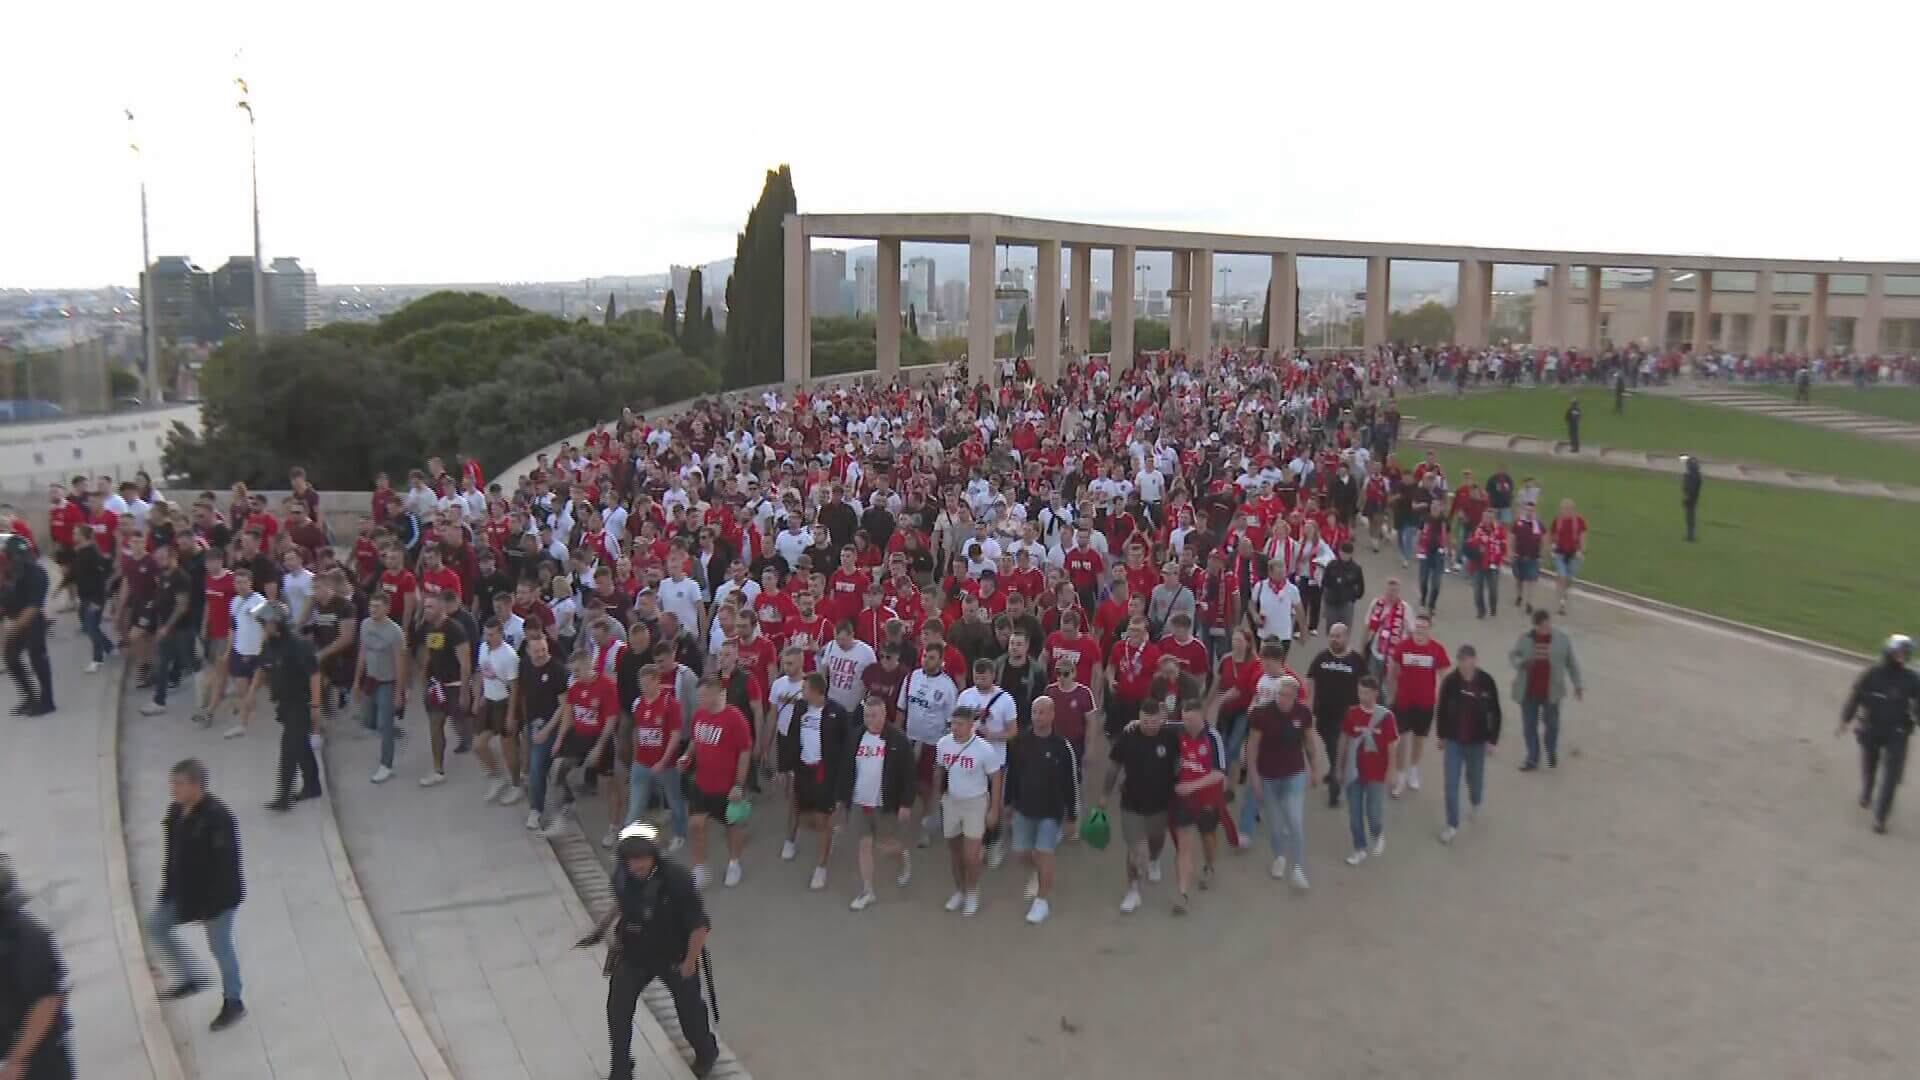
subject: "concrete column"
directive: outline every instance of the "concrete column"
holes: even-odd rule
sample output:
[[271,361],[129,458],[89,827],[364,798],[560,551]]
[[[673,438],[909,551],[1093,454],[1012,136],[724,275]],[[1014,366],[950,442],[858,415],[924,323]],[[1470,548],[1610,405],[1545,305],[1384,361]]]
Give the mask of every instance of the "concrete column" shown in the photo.
[[1130,245],[1112,248],[1111,338],[1109,361],[1112,371],[1118,374],[1130,370],[1133,365],[1134,339],[1134,302],[1136,249]]
[[1486,343],[1487,328],[1482,303],[1480,271],[1482,262],[1470,259],[1459,262],[1457,271],[1454,344],[1467,348],[1483,347]]
[[1037,244],[1036,285],[1031,315],[1036,349],[1034,370],[1042,382],[1052,384],[1060,375],[1060,320],[1061,246],[1059,241],[1041,241]]
[[1570,348],[1570,264],[1553,264],[1549,269],[1548,308],[1546,315],[1546,345],[1558,349]]
[[1786,316],[1782,346],[1782,351],[1786,354],[1791,355],[1797,353],[1801,350],[1802,335],[1801,330],[1802,317],[1796,313]]
[[970,382],[987,381],[990,385],[998,380],[998,370],[994,355],[995,333],[995,287],[994,254],[996,239],[993,233],[977,225],[969,238],[969,270],[967,327],[968,341],[968,378]]
[[783,381],[793,384],[809,378],[811,369],[810,358],[807,296],[808,260],[808,242],[800,218],[796,215],[787,215],[784,220],[783,319]]
[[1269,318],[1266,344],[1270,351],[1288,355],[1297,345],[1298,310],[1297,265],[1295,255],[1290,252],[1272,255],[1268,295]]
[[1602,347],[1601,330],[1603,267],[1589,265],[1586,269],[1586,319],[1585,350],[1592,355],[1598,355]]
[[1772,329],[1774,284],[1772,271],[1763,269],[1755,272],[1753,309],[1746,348],[1749,355],[1759,356],[1768,354],[1772,348]]
[[1884,320],[1886,274],[1877,272],[1868,275],[1867,289],[1862,317],[1856,321],[1853,352],[1861,356],[1877,356],[1881,347],[1882,328]]
[[1812,298],[1812,308],[1805,340],[1805,350],[1810,355],[1820,355],[1826,352],[1828,337],[1828,307],[1830,279],[1828,273],[1815,274]]
[[1696,273],[1696,300],[1691,341],[1692,353],[1696,358],[1703,357],[1712,341],[1711,330],[1713,295],[1713,282],[1712,271],[1699,269]]
[[1209,251],[1194,251],[1191,256],[1191,293],[1187,323],[1188,351],[1191,355],[1202,356],[1210,352],[1213,315],[1212,308],[1213,253]]
[[1666,347],[1666,335],[1671,268],[1666,263],[1659,263],[1654,269],[1651,282],[1646,347],[1656,354],[1663,353]]
[[876,286],[876,370],[878,379],[883,385],[899,374],[902,335],[900,292],[901,282],[901,240],[881,238],[877,240],[877,252],[875,264]]
[[1092,299],[1092,248],[1084,243],[1071,246],[1070,265],[1070,294],[1069,321],[1070,347],[1076,358],[1083,358],[1090,350],[1090,326],[1093,308]]
[[1187,320],[1189,312],[1188,307],[1192,286],[1192,253],[1184,250],[1173,250],[1171,254],[1172,267],[1170,288],[1168,294],[1170,329],[1170,348],[1178,353],[1186,350],[1188,335]]
[[1368,349],[1386,344],[1389,331],[1390,260],[1384,256],[1372,256],[1367,259],[1367,282],[1363,339],[1363,343]]

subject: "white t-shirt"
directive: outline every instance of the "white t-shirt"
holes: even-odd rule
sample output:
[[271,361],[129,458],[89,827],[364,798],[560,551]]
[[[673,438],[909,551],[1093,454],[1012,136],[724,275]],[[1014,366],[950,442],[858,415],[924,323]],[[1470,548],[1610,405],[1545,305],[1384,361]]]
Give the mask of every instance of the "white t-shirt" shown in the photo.
[[856,805],[873,808],[881,805],[886,740],[863,729],[855,754],[855,776],[853,788],[853,800]]
[[478,666],[482,681],[483,698],[488,701],[502,702],[508,700],[510,685],[518,675],[519,659],[513,647],[504,642],[497,648],[490,648],[483,642],[479,647]]
[[660,609],[674,614],[682,628],[697,631],[699,624],[699,604],[703,598],[699,583],[690,576],[676,580],[672,578],[663,579],[657,587]]
[[799,737],[799,759],[802,765],[818,765],[822,759],[822,736],[821,731],[824,707],[806,707],[802,713]]
[[714,591],[713,602],[716,608],[722,603],[727,595],[737,591],[742,594],[742,609],[750,608],[762,591],[759,583],[750,579],[740,583],[736,583],[730,579],[720,583]]
[[956,799],[982,798],[989,793],[991,776],[1001,768],[1003,761],[1002,751],[997,745],[975,732],[966,743],[960,743],[951,733],[942,737],[936,746],[936,763],[948,773],[947,793]]
[[1300,595],[1296,586],[1289,581],[1276,591],[1270,579],[1259,583],[1253,590],[1252,601],[1259,635],[1262,639],[1289,640],[1293,637],[1293,621],[1296,607],[1300,602]]
[[304,568],[297,572],[288,572],[283,574],[281,586],[283,600],[287,606],[294,625],[302,625],[311,608],[313,589],[313,575],[311,571]]
[[984,737],[1011,738],[1017,721],[1017,707],[1011,695],[996,686],[984,692],[972,685],[958,695],[956,706],[974,709],[978,733]]
[[830,641],[820,650],[819,667],[827,678],[829,700],[852,712],[858,705],[863,692],[862,675],[867,667],[878,661],[873,648],[857,638],[849,648],[842,649],[837,641]]
[[789,731],[791,714],[789,706],[800,697],[803,687],[803,681],[783,674],[774,680],[769,690],[768,702],[774,713],[779,733],[784,737]]
[[267,604],[266,598],[257,593],[251,593],[244,596],[236,596],[228,603],[232,629],[231,646],[233,652],[241,656],[256,657],[260,655],[263,645],[263,631],[255,615]]
[[942,671],[930,676],[917,667],[903,683],[898,704],[903,712],[906,735],[916,743],[934,744],[943,736],[955,707],[959,692],[951,677]]

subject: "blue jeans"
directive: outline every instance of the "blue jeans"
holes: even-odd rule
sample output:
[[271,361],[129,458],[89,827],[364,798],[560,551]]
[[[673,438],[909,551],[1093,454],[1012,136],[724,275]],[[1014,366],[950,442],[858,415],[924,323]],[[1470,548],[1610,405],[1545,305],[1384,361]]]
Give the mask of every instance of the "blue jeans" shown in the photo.
[[1384,835],[1384,803],[1387,785],[1383,782],[1362,782],[1356,779],[1346,783],[1351,836],[1355,851],[1366,848],[1371,838]]
[[1541,750],[1540,727],[1544,722],[1545,732],[1545,750],[1549,761],[1557,761],[1557,751],[1560,729],[1560,705],[1527,698],[1521,704],[1523,734],[1526,748],[1526,762],[1532,764],[1538,764]]
[[165,706],[169,686],[174,680],[183,678],[192,654],[194,637],[191,629],[177,628],[159,637],[156,643],[156,657],[154,687],[154,703]]
[[[166,899],[157,900],[147,922],[147,932],[163,959],[170,974],[182,982],[198,982],[200,978],[198,971],[182,948],[175,933],[178,922],[173,904]],[[242,984],[233,937],[235,908],[202,922],[210,950],[220,974],[224,1000],[231,1002],[241,1002]]]
[[83,602],[79,608],[79,616],[82,629],[92,646],[92,660],[96,663],[104,662],[113,650],[113,645],[102,629],[103,605]]
[[1498,588],[1500,573],[1498,567],[1487,567],[1475,571],[1473,575],[1473,585],[1476,614],[1494,615],[1498,610]]
[[379,764],[390,769],[393,765],[396,743],[394,688],[392,682],[376,682],[365,695],[361,704],[360,719],[361,726],[370,731],[378,731],[381,740]]
[[1414,548],[1418,530],[1416,526],[1403,526],[1398,529],[1397,536],[1397,545],[1403,562],[1411,562],[1415,556]]
[[1436,607],[1444,574],[1445,562],[1443,554],[1437,552],[1420,556],[1418,573],[1420,606],[1430,610]]
[[529,719],[523,726],[523,733],[527,742],[526,769],[529,809],[537,813],[543,813],[552,760],[553,742],[559,738],[557,733],[545,744],[532,739],[532,730],[543,721]]
[[1262,802],[1266,816],[1271,849],[1276,858],[1285,855],[1295,866],[1303,866],[1305,849],[1304,828],[1304,808],[1307,776],[1304,770],[1286,778],[1261,780]]
[[1465,744],[1448,740],[1444,745],[1444,784],[1446,820],[1448,826],[1457,828],[1459,823],[1459,786],[1464,770],[1470,803],[1475,809],[1481,805],[1484,789],[1485,743]]
[[653,791],[657,788],[663,792],[670,814],[674,836],[686,837],[688,828],[688,812],[679,770],[670,768],[661,774],[656,774],[651,767],[634,765],[629,770],[626,823],[637,821],[650,804]]

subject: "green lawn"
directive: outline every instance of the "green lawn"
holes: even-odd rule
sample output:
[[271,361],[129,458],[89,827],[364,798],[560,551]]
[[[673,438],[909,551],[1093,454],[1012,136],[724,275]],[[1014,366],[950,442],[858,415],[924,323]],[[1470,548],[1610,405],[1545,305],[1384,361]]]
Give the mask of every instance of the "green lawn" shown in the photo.
[[[1611,392],[1592,388],[1578,393],[1583,407],[1582,448],[1612,447],[1671,453],[1693,452],[1707,459],[1775,465],[1792,469],[1920,486],[1920,449],[1754,413],[1656,395],[1629,396],[1624,417],[1614,415]],[[1455,396],[1427,395],[1407,400],[1403,410],[1421,421],[1564,440],[1564,413],[1571,395],[1559,390],[1513,390]]]
[[[1542,483],[1542,518],[1549,520],[1561,497],[1572,497],[1589,524],[1588,554],[1580,575],[1595,582],[1694,609],[1869,653],[1892,631],[1916,632],[1914,597],[1920,594],[1920,566],[1913,537],[1920,534],[1920,504],[1837,494],[1794,492],[1753,484],[1708,480],[1700,503],[1698,543],[1685,544],[1678,476],[1515,456],[1505,460],[1517,483],[1530,474]],[[1442,448],[1437,455],[1451,482],[1464,467],[1485,478],[1504,460],[1494,453]],[[1412,461],[1416,445],[1399,456]]]
[[[1818,385],[1812,388],[1812,399],[1816,405],[1920,424],[1920,387],[1890,387],[1862,389],[1838,385]],[[1795,390],[1789,385],[1757,384],[1736,384],[1731,388],[1757,391],[1791,399]]]

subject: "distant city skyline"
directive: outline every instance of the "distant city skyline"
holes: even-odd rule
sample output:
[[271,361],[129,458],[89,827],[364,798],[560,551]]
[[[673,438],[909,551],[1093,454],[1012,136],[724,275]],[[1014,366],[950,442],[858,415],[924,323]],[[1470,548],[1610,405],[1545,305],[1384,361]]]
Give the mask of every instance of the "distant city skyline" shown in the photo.
[[[296,253],[335,282],[561,281],[623,276],[727,258],[768,167],[790,162],[802,209],[974,210],[1227,232],[1528,247],[1867,259],[1920,258],[1920,216],[1908,211],[1920,150],[1896,135],[1917,10],[1838,0],[1807,19],[1732,25],[1718,6],[1629,4],[1603,12],[1506,1],[1316,9],[1204,1],[1178,11],[1123,3],[1101,11],[989,1],[966,13],[853,1],[783,19],[764,33],[725,32],[699,7],[552,5],[537,20],[447,19],[439,8],[345,0],[325,12],[213,0],[184,10],[113,1],[88,14],[96,32],[74,34],[68,9],[39,3],[8,14],[13,38],[32,44],[0,71],[0,93],[20,104],[5,135],[16,167],[0,171],[0,287],[85,287],[138,281],[138,180],[148,180],[154,252],[250,252],[246,127],[231,80],[244,71],[258,116],[265,259]],[[992,84],[1004,107],[928,112],[926,95],[878,91],[859,73],[890,57],[947,85]],[[1730,83],[1779,78],[1845,56],[1846,93],[1730,91]],[[1126,63],[1182,63],[1200,63],[1199,82],[1109,78]],[[128,150],[127,108],[135,112],[141,159]],[[698,101],[697,122],[662,103]]]

